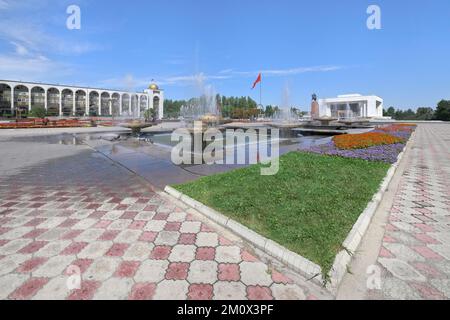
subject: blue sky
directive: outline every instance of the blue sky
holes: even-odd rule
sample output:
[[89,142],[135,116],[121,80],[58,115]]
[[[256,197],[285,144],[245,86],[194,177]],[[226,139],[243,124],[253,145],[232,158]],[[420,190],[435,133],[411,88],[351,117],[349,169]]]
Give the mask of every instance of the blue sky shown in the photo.
[[[142,0],[117,1],[95,0],[0,0],[0,79],[50,82],[128,89],[143,90],[153,78],[165,89],[167,98],[178,99],[191,97],[198,93],[195,80],[199,75],[220,94],[227,95],[249,95],[258,101],[259,90],[249,90],[259,71],[263,71],[263,104],[287,104],[304,107],[309,107],[311,93],[316,92],[320,98],[352,93],[375,94],[384,98],[386,107],[392,105],[400,108],[434,106],[441,98],[450,98],[450,2],[446,0],[415,1],[397,0],[318,0],[312,1],[220,0],[170,0],[166,1]],[[367,7],[373,3],[381,7],[382,30],[370,30],[366,27]],[[66,29],[67,7],[73,3],[81,8],[81,30]]]

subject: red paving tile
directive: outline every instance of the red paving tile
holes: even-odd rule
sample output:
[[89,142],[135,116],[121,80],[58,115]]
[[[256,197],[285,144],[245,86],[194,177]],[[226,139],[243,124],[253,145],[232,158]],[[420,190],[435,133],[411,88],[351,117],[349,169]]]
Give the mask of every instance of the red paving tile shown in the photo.
[[31,297],[42,288],[48,281],[48,279],[44,278],[32,278],[28,280],[14,291],[14,292],[10,294],[9,298],[11,299],[18,300],[23,300],[33,298]]

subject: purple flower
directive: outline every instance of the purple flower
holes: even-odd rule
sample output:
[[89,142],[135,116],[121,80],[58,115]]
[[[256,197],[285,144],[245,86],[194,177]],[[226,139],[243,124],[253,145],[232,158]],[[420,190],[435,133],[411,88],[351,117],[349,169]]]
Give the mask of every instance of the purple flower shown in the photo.
[[358,149],[346,150],[339,149],[334,145],[334,141],[326,144],[303,149],[300,149],[300,151],[308,152],[325,155],[345,157],[348,158],[357,158],[370,161],[381,161],[386,162],[391,164],[396,162],[399,154],[403,151],[405,145],[401,143],[386,145],[380,145],[362,149]]

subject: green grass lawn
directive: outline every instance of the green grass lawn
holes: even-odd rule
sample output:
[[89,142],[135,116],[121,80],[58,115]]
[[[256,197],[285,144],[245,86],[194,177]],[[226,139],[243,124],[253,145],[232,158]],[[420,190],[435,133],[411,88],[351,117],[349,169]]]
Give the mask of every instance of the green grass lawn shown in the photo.
[[387,163],[342,158],[296,152],[291,152],[280,157],[280,171],[275,176],[261,176],[259,164],[249,167],[207,177],[186,184],[173,186],[174,188],[234,219],[255,231],[320,265],[325,274],[329,271],[336,255],[342,248],[342,244],[354,224],[377,190],[389,167]]

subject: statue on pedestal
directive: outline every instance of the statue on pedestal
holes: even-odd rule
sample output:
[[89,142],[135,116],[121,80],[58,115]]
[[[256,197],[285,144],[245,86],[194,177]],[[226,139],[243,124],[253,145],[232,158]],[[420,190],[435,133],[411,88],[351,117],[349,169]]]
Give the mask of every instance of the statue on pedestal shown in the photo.
[[319,118],[320,116],[319,105],[317,101],[317,95],[315,94],[312,95],[311,110],[311,118],[314,119]]

